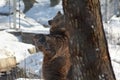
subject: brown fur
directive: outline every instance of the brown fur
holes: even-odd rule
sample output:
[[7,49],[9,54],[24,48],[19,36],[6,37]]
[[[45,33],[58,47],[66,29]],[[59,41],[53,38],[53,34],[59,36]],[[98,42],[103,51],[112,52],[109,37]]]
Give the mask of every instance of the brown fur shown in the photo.
[[51,20],[48,21],[49,25],[51,26],[50,30],[50,34],[57,34],[62,35],[60,34],[65,34],[66,30],[65,25],[66,27],[65,23],[65,19],[63,18],[65,18],[63,14],[61,14],[60,10],[55,17]]
[[35,38],[36,47],[40,50],[43,51],[44,55],[43,66],[43,76],[45,80],[70,80],[67,78],[68,72],[69,70],[71,65],[70,58],[69,50],[68,45],[68,39],[66,35],[66,31],[63,25],[62,27],[61,24],[64,24],[59,22],[61,21],[56,22],[56,18],[57,20],[61,19],[61,15],[59,12],[52,21],[51,19],[49,22],[49,24],[52,26],[50,30],[50,34],[48,35],[36,35]]

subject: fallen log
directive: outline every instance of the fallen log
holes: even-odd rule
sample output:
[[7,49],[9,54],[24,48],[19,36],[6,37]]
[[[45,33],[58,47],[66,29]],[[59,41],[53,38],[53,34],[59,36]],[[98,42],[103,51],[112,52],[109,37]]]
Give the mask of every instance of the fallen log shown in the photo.
[[0,61],[0,72],[6,72],[10,70],[15,67],[16,67],[16,58],[14,57],[10,57],[6,58],[1,58]]

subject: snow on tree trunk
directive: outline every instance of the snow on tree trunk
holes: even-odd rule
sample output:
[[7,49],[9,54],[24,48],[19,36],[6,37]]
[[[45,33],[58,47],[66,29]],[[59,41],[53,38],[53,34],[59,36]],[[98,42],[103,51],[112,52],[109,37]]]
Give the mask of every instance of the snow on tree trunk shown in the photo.
[[66,23],[67,24],[69,24],[66,27],[68,31],[69,43],[69,45],[71,57],[72,66],[70,71],[69,72],[68,76],[71,77],[71,80],[115,80],[115,77],[113,71],[109,54],[106,40],[101,17],[100,7],[99,0],[63,0],[63,7],[65,15]]

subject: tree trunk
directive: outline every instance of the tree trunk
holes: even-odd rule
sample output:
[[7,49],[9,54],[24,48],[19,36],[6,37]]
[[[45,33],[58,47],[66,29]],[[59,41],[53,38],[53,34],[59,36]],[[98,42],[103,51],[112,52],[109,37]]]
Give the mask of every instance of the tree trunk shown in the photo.
[[50,0],[50,6],[53,7],[57,5],[58,3],[59,5],[60,0]]
[[23,0],[25,8],[24,9],[23,13],[26,13],[28,11],[33,7],[34,3],[39,3],[35,0]]
[[72,80],[115,80],[115,78],[112,67],[108,50],[107,43],[105,36],[105,34],[103,28],[102,21],[101,17],[99,0],[63,0],[63,6],[65,17],[66,24],[68,24],[66,27],[68,31],[69,43],[69,45],[71,57],[72,66],[70,72],[71,74],[67,75],[72,78],[70,79]]

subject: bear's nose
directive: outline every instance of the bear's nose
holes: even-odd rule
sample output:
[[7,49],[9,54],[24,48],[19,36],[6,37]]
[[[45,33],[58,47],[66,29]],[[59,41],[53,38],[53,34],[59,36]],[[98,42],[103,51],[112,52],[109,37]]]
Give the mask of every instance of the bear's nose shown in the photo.
[[52,20],[49,20],[48,23],[50,26],[52,24]]

